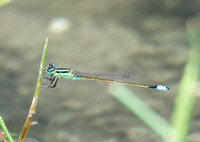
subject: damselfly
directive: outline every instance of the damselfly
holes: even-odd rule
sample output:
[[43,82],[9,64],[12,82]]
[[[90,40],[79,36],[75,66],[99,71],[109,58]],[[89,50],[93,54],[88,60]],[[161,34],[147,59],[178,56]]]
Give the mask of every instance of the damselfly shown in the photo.
[[51,76],[50,77],[46,77],[50,82],[50,84],[48,85],[43,86],[45,87],[52,88],[56,87],[58,80],[58,78],[63,78],[75,80],[92,80],[108,82],[115,83],[123,84],[133,86],[141,87],[145,88],[149,88],[161,91],[168,91],[171,89],[166,86],[162,85],[151,85],[139,84],[134,82],[134,78],[131,74],[117,73],[91,73],[76,71],[71,70],[73,69],[67,68],[56,68],[54,64],[49,64],[47,68],[46,73]]

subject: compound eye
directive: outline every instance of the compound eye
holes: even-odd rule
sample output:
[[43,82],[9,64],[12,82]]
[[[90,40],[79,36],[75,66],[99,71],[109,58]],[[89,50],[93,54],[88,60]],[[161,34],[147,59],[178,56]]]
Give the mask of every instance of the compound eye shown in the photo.
[[56,66],[53,64],[49,64],[49,68],[54,68]]
[[47,74],[52,74],[56,69],[54,64],[49,64],[46,70]]
[[55,65],[53,64],[49,64],[48,68],[46,69],[49,70],[56,68],[55,67]]
[[48,68],[47,70],[48,72],[52,72],[55,71],[55,68]]

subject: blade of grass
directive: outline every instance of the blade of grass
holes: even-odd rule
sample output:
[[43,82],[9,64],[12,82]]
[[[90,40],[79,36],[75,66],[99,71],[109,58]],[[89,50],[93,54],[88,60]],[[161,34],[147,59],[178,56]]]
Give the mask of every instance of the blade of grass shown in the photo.
[[41,61],[40,66],[37,82],[36,87],[35,93],[33,98],[32,103],[29,110],[24,126],[21,132],[20,136],[18,140],[18,142],[23,142],[24,139],[28,131],[30,123],[34,114],[35,114],[37,104],[39,96],[39,95],[41,84],[42,81],[41,81],[44,69],[44,67],[46,55],[48,43],[48,39],[46,38],[45,46],[44,47]]
[[172,130],[171,126],[168,124],[166,120],[165,120],[156,113],[151,109],[142,101],[134,94],[129,90],[125,87],[120,85],[120,86],[116,84],[115,85],[111,85],[110,88],[111,94],[120,102],[124,105],[132,112],[138,117],[147,125],[153,130],[160,136],[164,139],[165,139],[168,132]]
[[11,2],[13,0],[0,0],[0,7],[2,7]]
[[188,61],[186,65],[184,70],[184,74],[182,78],[178,92],[178,94],[175,101],[175,104],[171,118],[171,122],[176,132],[176,134],[172,141],[173,142],[185,142],[189,128],[195,103],[195,97],[194,93],[195,89],[195,83],[198,79],[199,67],[199,52],[200,54],[199,48],[200,44],[199,43],[200,39],[199,38],[198,31],[200,28],[195,26],[195,21],[191,20],[186,24],[187,33],[189,42],[191,47]]
[[14,141],[11,136],[3,120],[1,116],[0,117],[0,124],[7,137],[9,141],[10,142],[14,142]]

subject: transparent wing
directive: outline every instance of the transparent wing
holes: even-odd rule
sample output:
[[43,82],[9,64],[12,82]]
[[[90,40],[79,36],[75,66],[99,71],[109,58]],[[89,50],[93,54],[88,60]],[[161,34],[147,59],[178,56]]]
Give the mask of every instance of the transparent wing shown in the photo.
[[83,79],[94,80],[106,81],[113,82],[120,82],[129,83],[133,83],[134,79],[134,78],[131,74],[119,73],[94,73],[84,72],[74,71],[71,73],[79,77],[82,77]]

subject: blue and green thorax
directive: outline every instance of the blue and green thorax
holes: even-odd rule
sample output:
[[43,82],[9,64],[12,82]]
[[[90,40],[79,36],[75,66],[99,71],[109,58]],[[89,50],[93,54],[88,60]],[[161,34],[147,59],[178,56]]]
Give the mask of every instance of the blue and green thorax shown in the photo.
[[69,68],[55,68],[54,64],[49,64],[49,65],[46,71],[47,74],[55,77],[60,77],[58,78],[62,77],[68,79],[73,79],[80,80],[83,78],[80,76],[76,76],[78,75],[73,74],[73,70]]

